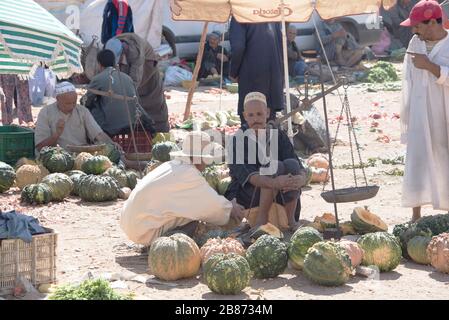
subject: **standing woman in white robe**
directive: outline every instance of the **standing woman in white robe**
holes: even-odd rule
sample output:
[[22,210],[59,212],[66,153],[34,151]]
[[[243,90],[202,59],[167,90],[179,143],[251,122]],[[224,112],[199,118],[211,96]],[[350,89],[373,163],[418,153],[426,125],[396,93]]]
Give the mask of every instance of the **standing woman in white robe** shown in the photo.
[[404,64],[403,98],[401,113],[401,142],[407,144],[406,162],[402,193],[402,206],[413,208],[412,222],[421,217],[421,206],[431,204],[434,210],[449,210],[449,63],[449,36],[442,23],[442,10],[437,1],[420,1],[411,11],[410,18],[404,21],[401,25],[412,27],[412,31],[415,35],[410,42]]

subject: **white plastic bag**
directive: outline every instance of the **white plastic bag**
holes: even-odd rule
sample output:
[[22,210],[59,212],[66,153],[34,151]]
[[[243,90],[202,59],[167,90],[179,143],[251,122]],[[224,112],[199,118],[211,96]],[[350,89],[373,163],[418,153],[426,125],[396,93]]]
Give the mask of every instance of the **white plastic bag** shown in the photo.
[[45,96],[48,97],[53,97],[55,96],[56,76],[50,69],[45,69],[45,84],[46,82],[45,91]]
[[166,69],[165,75],[164,86],[180,86],[182,85],[182,81],[191,80],[192,80],[193,73],[189,71],[177,66],[171,66]]
[[42,104],[44,99],[46,83],[45,74],[45,69],[42,67],[38,67],[35,72],[29,79],[29,92],[32,105],[37,106]]

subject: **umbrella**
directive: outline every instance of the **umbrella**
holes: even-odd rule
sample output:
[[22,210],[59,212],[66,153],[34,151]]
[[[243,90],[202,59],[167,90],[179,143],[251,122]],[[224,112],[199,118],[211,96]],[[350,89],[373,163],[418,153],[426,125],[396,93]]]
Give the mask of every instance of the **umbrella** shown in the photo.
[[47,11],[35,2],[31,0],[2,0],[0,6],[0,74],[16,74],[26,76],[31,75],[37,66],[42,62],[46,63],[53,72],[59,77],[68,77],[75,73],[81,73],[82,69],[80,59],[82,41],[64,25]]
[[[349,15],[378,12],[379,7],[383,5],[386,9],[395,4],[397,0],[290,0],[286,1],[282,0],[171,0],[170,4],[174,20],[209,21],[223,23],[229,20],[232,14],[238,22],[247,23],[282,22],[284,61],[285,84],[288,93],[289,87],[287,49],[287,44],[285,22],[305,22],[309,20],[315,10],[324,19],[329,19]],[[190,112],[190,106],[194,87],[192,87],[187,103],[184,117],[186,118]],[[290,138],[293,136],[291,118],[289,118],[288,131]],[[290,96],[291,95],[287,94],[287,112],[291,112]],[[200,47],[200,52],[197,59],[197,66],[201,60],[204,43]],[[201,41],[204,42],[207,27],[205,26]],[[193,77],[198,74],[196,69]]]

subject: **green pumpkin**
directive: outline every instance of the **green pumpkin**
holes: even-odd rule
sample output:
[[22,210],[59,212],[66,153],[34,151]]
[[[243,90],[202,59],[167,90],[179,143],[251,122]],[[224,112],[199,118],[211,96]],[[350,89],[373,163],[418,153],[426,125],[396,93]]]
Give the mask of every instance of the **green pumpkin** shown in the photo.
[[104,173],[107,170],[112,167],[112,163],[111,162],[106,156],[100,155],[96,155],[86,160],[82,165],[82,171],[89,175],[89,174],[100,175]]
[[62,201],[72,193],[74,185],[70,177],[65,174],[59,173],[54,173],[45,177],[42,182],[50,187],[51,191],[52,199],[54,201]]
[[71,194],[71,195],[78,196],[79,196],[79,192],[81,183],[80,182],[82,177],[87,176],[84,172],[76,170],[69,172],[72,174],[65,173],[69,176],[73,183],[73,188]]
[[178,147],[175,143],[168,141],[160,143],[156,143],[152,148],[152,159],[157,161],[164,162],[170,161],[170,153],[175,151],[179,151]]
[[115,179],[111,177],[102,175],[87,175],[80,178],[78,191],[79,195],[83,201],[92,202],[98,202],[113,201],[118,198],[120,189]]
[[24,187],[21,194],[21,200],[26,203],[31,204],[45,204],[49,203],[52,199],[52,192],[51,188],[47,185],[43,183],[33,184]]
[[427,248],[432,239],[431,237],[415,236],[417,237],[413,237],[409,242],[408,240],[407,249],[408,255],[410,256],[413,261],[419,264],[428,265],[431,263],[430,257],[428,257],[427,252]]
[[287,245],[277,238],[270,235],[263,235],[256,240],[248,249],[246,253],[246,258],[255,277],[263,279],[266,278],[273,278],[279,275],[286,269],[288,262]]
[[107,170],[106,170],[104,174],[113,178],[117,181],[120,188],[128,187],[128,180],[127,175],[125,171],[117,168],[118,167],[112,167]]
[[43,147],[40,153],[40,158],[43,165],[47,168],[50,173],[63,173],[72,170],[74,163],[74,159],[70,153],[59,147]]
[[426,232],[430,231],[434,237],[435,236],[445,232],[449,231],[449,214],[437,214],[439,215],[427,216],[423,217],[416,221],[416,225],[417,229]]
[[209,258],[203,267],[203,277],[209,289],[217,294],[230,295],[236,295],[249,285],[251,277],[251,272],[250,267],[245,258],[237,254],[233,253],[226,254],[218,253]]
[[394,270],[399,265],[402,255],[402,249],[399,240],[393,235],[386,232],[378,232],[364,235],[359,238],[357,242],[364,251],[362,263],[365,266],[376,265],[381,272],[388,272]]
[[304,259],[307,253],[308,249],[314,245],[315,243],[323,241],[322,235],[315,229],[311,227],[303,227],[296,230],[296,231],[291,238],[290,243],[288,249],[288,254],[291,265],[294,269],[302,270],[304,263]]
[[393,233],[397,238],[400,242],[402,253],[405,258],[410,259],[407,248],[408,242],[413,238],[417,236],[432,237],[432,232],[429,230],[423,230],[418,228],[416,223],[404,223],[406,224],[396,225],[394,228]]
[[104,149],[102,153],[101,151],[101,155],[103,155],[109,158],[109,159],[112,163],[117,164],[119,163],[121,158],[121,154],[119,150],[116,145],[110,144],[106,144],[105,148]]
[[13,168],[9,165],[5,163],[0,161],[0,193],[2,193],[10,189],[14,184],[16,178],[16,174]]
[[349,279],[352,273],[352,267],[351,260],[345,249],[337,243],[329,241],[323,241],[314,244],[308,251],[305,257],[303,269],[305,276],[315,283],[325,286],[339,286],[345,284]]
[[130,171],[126,171],[127,183],[127,187],[131,189],[132,190],[136,187],[138,180],[138,176],[136,172],[129,170]]
[[388,225],[383,221],[376,215],[370,212],[367,208],[358,207],[353,210],[353,212],[351,215],[351,221],[354,228],[358,233],[363,234],[375,232],[386,232],[388,229]]

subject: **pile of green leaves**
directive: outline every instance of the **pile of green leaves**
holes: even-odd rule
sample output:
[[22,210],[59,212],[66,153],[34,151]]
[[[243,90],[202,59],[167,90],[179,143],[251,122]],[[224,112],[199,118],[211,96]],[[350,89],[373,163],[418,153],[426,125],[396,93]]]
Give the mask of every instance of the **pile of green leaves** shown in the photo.
[[123,295],[116,292],[111,288],[109,282],[105,280],[101,279],[95,279],[93,280],[87,280],[83,282],[78,286],[72,285],[64,285],[60,286],[49,296],[49,300],[132,300],[132,295]]
[[365,80],[366,82],[371,83],[381,83],[398,81],[399,77],[394,67],[391,63],[383,61],[379,61],[370,69]]

